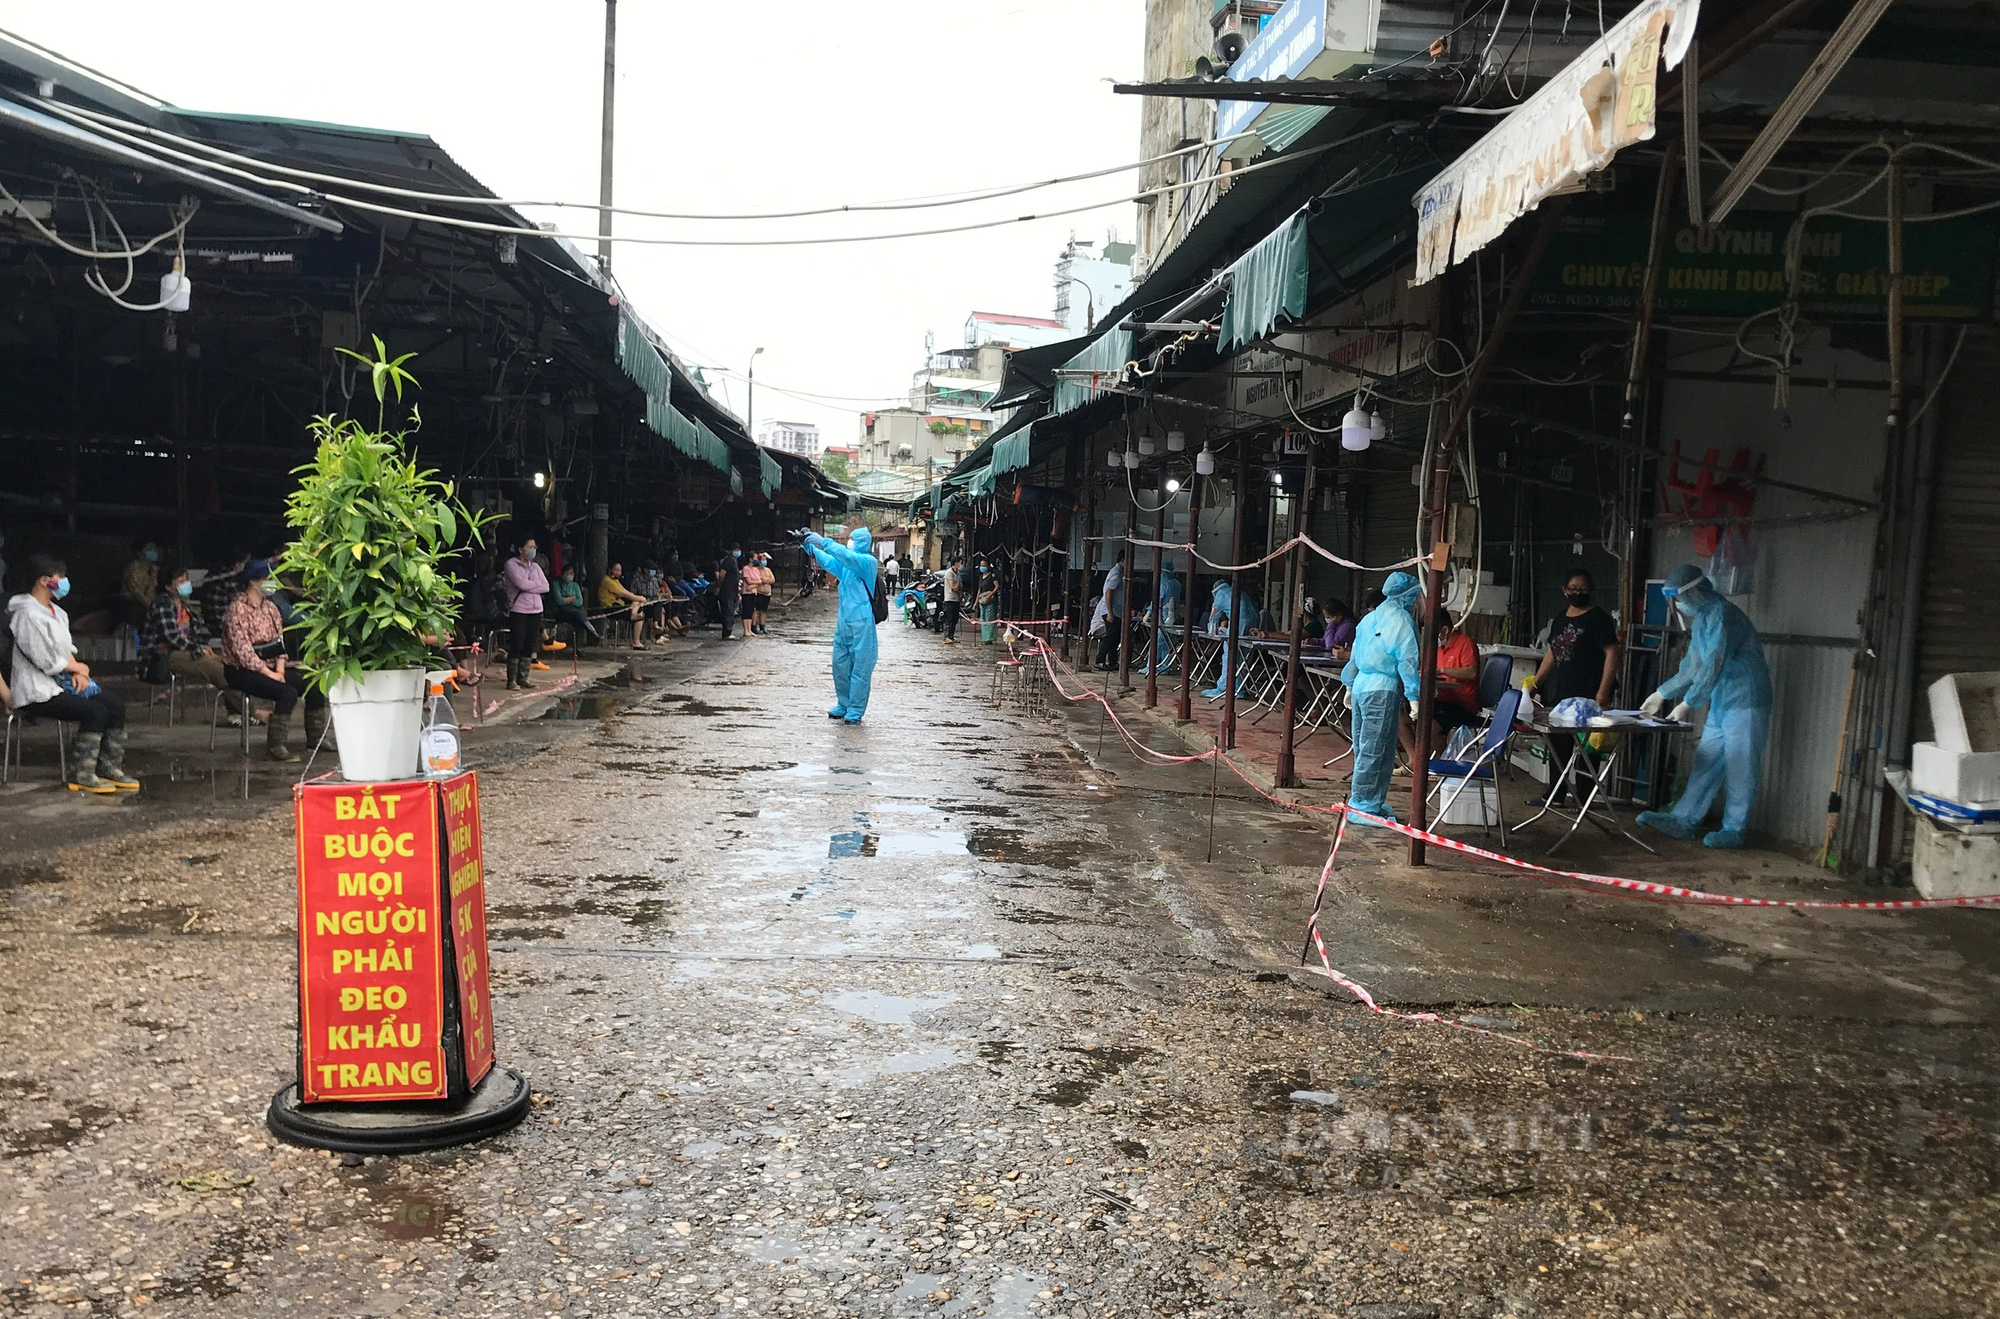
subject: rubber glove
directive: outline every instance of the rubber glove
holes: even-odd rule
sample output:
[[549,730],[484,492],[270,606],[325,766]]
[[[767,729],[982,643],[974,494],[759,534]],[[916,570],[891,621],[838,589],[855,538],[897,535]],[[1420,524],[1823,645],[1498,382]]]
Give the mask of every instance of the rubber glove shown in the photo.
[[1688,723],[1692,721],[1693,710],[1691,706],[1684,702],[1675,705],[1668,717],[1672,721],[1678,723]]
[[1419,700],[1412,700],[1408,702],[1410,717],[1413,723],[1419,721],[1421,708]]
[[1665,706],[1665,698],[1656,690],[1644,700],[1640,707],[1641,713],[1649,717],[1657,716]]

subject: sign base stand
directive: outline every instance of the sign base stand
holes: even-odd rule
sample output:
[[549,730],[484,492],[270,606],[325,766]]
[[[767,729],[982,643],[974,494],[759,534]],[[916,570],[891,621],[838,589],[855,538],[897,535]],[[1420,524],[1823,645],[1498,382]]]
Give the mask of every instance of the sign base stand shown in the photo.
[[403,1104],[359,1103],[302,1105],[296,1081],[274,1095],[267,1113],[267,1125],[274,1136],[293,1145],[366,1155],[408,1154],[472,1142],[505,1132],[521,1122],[531,1107],[531,1090],[525,1077],[507,1066],[496,1066],[463,1102],[432,1101]]

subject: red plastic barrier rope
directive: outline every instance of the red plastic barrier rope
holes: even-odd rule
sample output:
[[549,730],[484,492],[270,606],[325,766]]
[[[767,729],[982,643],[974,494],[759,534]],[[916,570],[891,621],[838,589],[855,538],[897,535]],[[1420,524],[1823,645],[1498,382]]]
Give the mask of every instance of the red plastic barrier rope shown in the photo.
[[2000,906],[2000,894],[1931,899],[1889,900],[1819,900],[1756,898],[1721,894],[1681,886],[1551,868],[1403,824],[1391,818],[1374,816],[1342,806],[1341,810],[1357,819],[1436,846],[1542,876],[1589,885],[1626,895],[1701,905],[1822,910],[1848,910],[1892,912],[1951,908]]
[[1346,822],[1344,817],[1333,846],[1320,875],[1308,927],[1309,942],[1318,954],[1321,964],[1317,971],[1347,991],[1372,1014],[1415,1023],[1443,1026],[1500,1040],[1529,1051],[1592,1061],[1631,1061],[1630,1057],[1585,1051],[1552,1048],[1490,1028],[1428,1012],[1410,1012],[1382,1007],[1367,988],[1332,966],[1318,923],[1325,890],[1345,834]]

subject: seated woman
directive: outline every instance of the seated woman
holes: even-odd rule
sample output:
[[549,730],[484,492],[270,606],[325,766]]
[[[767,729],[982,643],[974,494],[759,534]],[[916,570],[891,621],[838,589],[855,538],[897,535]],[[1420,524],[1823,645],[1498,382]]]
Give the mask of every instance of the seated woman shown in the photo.
[[1333,599],[1327,602],[1324,613],[1325,627],[1321,644],[1329,653],[1330,657],[1343,663],[1350,657],[1356,634],[1357,620],[1345,600]]
[[10,702],[17,713],[30,719],[77,723],[77,734],[68,754],[68,788],[99,795],[138,790],[141,785],[124,772],[122,762],[127,740],[124,704],[92,681],[89,668],[77,659],[67,612],[56,603],[69,594],[70,586],[65,564],[46,555],[30,558],[31,590],[9,600],[9,621],[13,644]]
[[286,764],[301,759],[288,745],[291,717],[302,697],[306,708],[304,729],[307,741],[315,744],[323,737],[327,722],[327,697],[315,686],[308,686],[304,674],[287,659],[282,618],[276,605],[265,592],[272,573],[267,561],[251,560],[242,571],[243,588],[230,603],[224,618],[222,654],[227,685],[249,697],[272,701],[274,709],[267,725],[266,757]]
[[622,563],[611,563],[599,584],[597,601],[600,611],[612,611],[623,607],[628,609],[633,632],[632,649],[644,649],[646,645],[646,620],[643,611],[650,602],[624,585]]
[[583,587],[577,581],[574,565],[565,565],[559,578],[552,588],[552,608],[550,613],[551,621],[570,624],[578,644],[595,644],[602,639],[585,612]]

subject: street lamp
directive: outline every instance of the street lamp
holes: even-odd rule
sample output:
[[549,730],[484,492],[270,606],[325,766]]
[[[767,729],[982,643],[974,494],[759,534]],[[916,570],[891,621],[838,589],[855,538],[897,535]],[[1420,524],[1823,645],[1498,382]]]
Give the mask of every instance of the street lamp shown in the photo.
[[748,397],[746,427],[754,441],[754,398],[755,364],[756,357],[764,353],[766,348],[758,347],[754,351],[750,359],[748,375]]
[[1094,289],[1086,282],[1074,276],[1064,274],[1063,279],[1084,289],[1086,296],[1086,333],[1093,332],[1095,326],[1094,303]]

